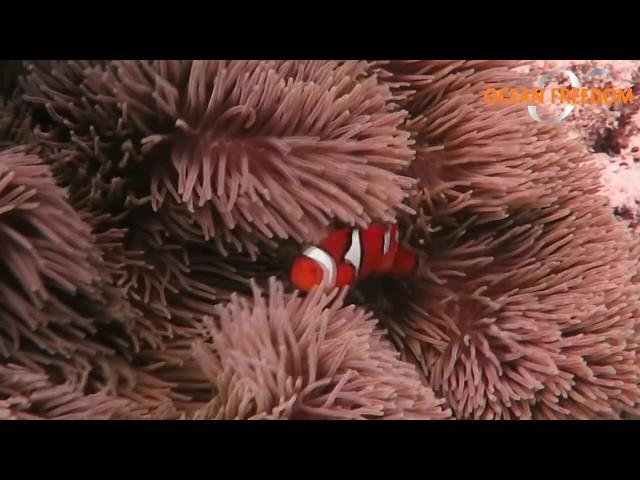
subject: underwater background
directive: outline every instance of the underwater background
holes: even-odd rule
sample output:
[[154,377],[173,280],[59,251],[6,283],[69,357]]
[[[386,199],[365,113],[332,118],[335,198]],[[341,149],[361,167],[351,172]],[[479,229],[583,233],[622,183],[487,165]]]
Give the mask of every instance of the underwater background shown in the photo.
[[[526,83],[555,68],[572,69],[586,86],[629,88],[637,94],[638,62],[616,61],[525,62],[476,60],[358,61],[62,61],[0,61],[0,419],[577,419],[634,418],[640,414],[640,302],[638,226],[640,151],[638,104],[579,106],[560,125],[535,122],[522,105],[488,105],[482,98],[486,88]],[[398,223],[399,244],[416,256],[412,274],[398,278],[383,274],[357,280],[342,288],[299,290],[291,283],[290,266],[306,247],[316,245],[338,228],[361,229]],[[595,67],[606,73],[595,79],[584,75]]]

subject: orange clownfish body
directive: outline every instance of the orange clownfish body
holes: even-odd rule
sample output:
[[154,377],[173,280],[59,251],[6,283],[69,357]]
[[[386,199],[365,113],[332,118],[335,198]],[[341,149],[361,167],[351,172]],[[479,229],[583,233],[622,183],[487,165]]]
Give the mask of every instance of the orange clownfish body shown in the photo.
[[342,228],[333,232],[317,246],[310,247],[294,260],[291,272],[291,281],[296,288],[307,292],[324,281],[327,289],[354,284],[358,278],[384,273],[396,276],[405,276],[411,273],[416,263],[416,255],[399,244],[398,225],[394,224],[387,227],[375,224],[363,229]]

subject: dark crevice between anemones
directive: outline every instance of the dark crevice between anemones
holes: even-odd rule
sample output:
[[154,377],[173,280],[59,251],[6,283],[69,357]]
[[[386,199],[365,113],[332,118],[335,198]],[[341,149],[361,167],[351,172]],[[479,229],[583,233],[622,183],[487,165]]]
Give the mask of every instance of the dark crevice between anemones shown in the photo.
[[406,315],[406,309],[415,293],[412,284],[413,278],[400,278],[389,275],[382,274],[358,280],[351,288],[345,299],[345,303],[356,305],[373,313],[374,317],[379,321],[380,327],[384,330],[387,337],[399,351],[404,351],[404,346],[401,339],[402,335],[402,320]]

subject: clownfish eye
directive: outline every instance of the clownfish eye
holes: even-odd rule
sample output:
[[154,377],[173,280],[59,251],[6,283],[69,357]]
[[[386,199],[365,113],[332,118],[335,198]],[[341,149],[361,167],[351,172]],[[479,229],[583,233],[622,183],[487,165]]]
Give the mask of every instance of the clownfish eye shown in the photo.
[[323,278],[323,271],[319,264],[312,259],[304,256],[299,256],[294,262],[291,271],[291,283],[297,288],[303,291],[307,292],[322,282]]

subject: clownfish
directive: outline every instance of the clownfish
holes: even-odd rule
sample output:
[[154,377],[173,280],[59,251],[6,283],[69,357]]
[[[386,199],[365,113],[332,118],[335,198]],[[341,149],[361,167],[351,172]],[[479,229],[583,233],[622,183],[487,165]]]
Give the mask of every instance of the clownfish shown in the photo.
[[311,246],[295,259],[292,265],[290,279],[295,287],[306,292],[324,282],[327,289],[352,285],[360,278],[383,273],[400,277],[409,275],[415,267],[417,259],[414,253],[400,245],[399,240],[398,225],[395,223],[388,226],[373,224],[364,229],[354,228],[340,228],[329,235],[316,246]]

